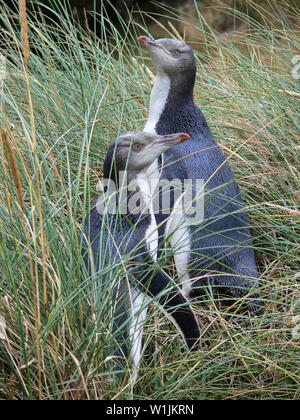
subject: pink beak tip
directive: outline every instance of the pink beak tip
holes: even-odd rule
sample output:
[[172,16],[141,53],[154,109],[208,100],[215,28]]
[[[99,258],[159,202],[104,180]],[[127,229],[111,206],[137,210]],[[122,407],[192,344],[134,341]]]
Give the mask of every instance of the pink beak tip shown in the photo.
[[140,36],[139,35],[138,40],[141,45],[146,41],[147,41],[147,37],[145,36]]
[[182,139],[182,141],[186,141],[186,140],[190,139],[190,135],[189,135],[186,133],[180,133],[179,135]]

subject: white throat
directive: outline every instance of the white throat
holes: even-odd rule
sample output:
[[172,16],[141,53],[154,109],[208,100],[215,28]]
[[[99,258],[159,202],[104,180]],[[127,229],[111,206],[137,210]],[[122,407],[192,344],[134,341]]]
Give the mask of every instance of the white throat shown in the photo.
[[[156,76],[154,85],[151,94],[150,99],[148,120],[147,121],[143,131],[148,132],[153,134],[157,134],[156,130],[156,126],[165,107],[169,94],[171,82],[169,77],[164,73],[158,73]],[[148,169],[148,179],[152,179],[151,186],[150,184],[152,200],[157,198],[154,197],[156,187],[160,177],[160,172],[158,166],[158,160],[156,159],[153,163]],[[164,157],[162,154],[162,168],[163,166]]]
[[170,79],[166,74],[157,74],[156,76],[154,85],[150,97],[149,114],[147,122],[143,131],[156,134],[156,126],[165,107],[169,93],[171,84]]

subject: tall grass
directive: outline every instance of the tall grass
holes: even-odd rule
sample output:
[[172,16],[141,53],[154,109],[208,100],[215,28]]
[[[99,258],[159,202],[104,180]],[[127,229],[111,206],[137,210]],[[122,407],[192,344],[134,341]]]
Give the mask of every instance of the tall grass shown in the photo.
[[[119,385],[107,382],[110,349],[106,344],[109,318],[105,304],[100,308],[94,303],[95,293],[79,280],[80,256],[76,233],[79,229],[94,197],[108,142],[122,132],[141,129],[145,124],[151,84],[151,64],[139,49],[136,38],[148,30],[132,20],[129,30],[120,16],[121,31],[108,21],[103,5],[102,13],[95,16],[95,23],[102,28],[101,39],[78,26],[69,15],[64,5],[52,12],[53,22],[49,26],[40,11],[28,12],[28,30],[31,49],[28,66],[28,86],[26,59],[24,64],[18,12],[1,5],[0,17],[7,44],[2,53],[6,58],[6,77],[1,101],[0,228],[0,314],[6,325],[5,334],[0,336],[0,397],[6,399],[103,399],[136,398],[142,399],[299,398],[300,367],[299,336],[296,324],[300,309],[299,264],[299,105],[299,81],[292,77],[292,57],[299,52],[299,28],[295,27],[300,10],[271,0],[265,11],[257,4],[257,16],[264,16],[262,23],[220,3],[220,8],[247,23],[248,31],[225,38],[217,35],[198,12],[196,29],[200,41],[192,44],[197,54],[198,69],[195,99],[204,112],[215,137],[228,159],[241,187],[249,216],[261,279],[260,292],[267,308],[263,318],[253,318],[225,296],[211,297],[209,290],[202,304],[194,306],[202,329],[201,348],[195,355],[184,351],[182,340],[158,310],[151,306],[144,334],[143,360],[137,384],[133,386],[130,380]],[[173,29],[186,20],[162,8],[172,24],[164,29],[167,36],[175,36]]]

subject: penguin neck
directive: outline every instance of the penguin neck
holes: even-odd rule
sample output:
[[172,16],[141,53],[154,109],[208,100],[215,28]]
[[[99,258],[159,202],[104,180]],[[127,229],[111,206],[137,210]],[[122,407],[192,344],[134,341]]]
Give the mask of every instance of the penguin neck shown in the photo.
[[148,171],[146,169],[145,171],[138,173],[135,178],[132,182],[136,183],[140,196],[146,211],[150,214],[152,215],[154,214],[153,207],[153,201],[151,183],[149,175],[150,175]]
[[[113,171],[109,173],[104,172],[104,179],[107,174],[107,179],[112,182],[111,189],[105,191],[116,191],[116,203],[122,210],[127,209],[125,212],[129,218],[135,219],[138,214],[150,214],[154,216],[151,183],[151,176],[148,168],[137,173],[122,171],[124,172]],[[136,206],[140,209],[137,212]]]
[[163,73],[161,74],[157,74],[150,96],[149,113],[147,122],[144,128],[144,132],[156,133],[155,127],[160,118],[160,117],[164,110],[167,102],[170,91],[171,81],[168,75]]
[[160,71],[156,76],[154,85],[150,97],[149,114],[147,122],[144,128],[144,131],[152,133],[156,133],[156,127],[162,116],[164,114],[184,111],[184,108],[188,105],[194,104],[193,99],[193,91],[195,79],[194,72],[188,79],[187,77],[183,78],[176,75],[172,77]]

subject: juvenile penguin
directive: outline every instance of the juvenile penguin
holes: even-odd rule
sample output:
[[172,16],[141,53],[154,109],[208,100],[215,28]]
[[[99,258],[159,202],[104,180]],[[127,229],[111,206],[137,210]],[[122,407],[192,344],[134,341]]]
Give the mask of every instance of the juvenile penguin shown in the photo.
[[[257,295],[258,273],[248,223],[240,193],[230,168],[211,133],[203,113],[193,100],[193,91],[195,82],[196,66],[193,50],[187,45],[177,40],[169,39],[152,40],[144,36],[138,38],[141,45],[149,51],[157,73],[151,94],[148,120],[145,127],[145,131],[164,135],[182,130],[190,135],[190,141],[171,150],[164,152],[162,156],[160,177],[167,180],[178,179],[182,182],[186,179],[192,180],[194,187],[197,180],[204,180],[205,189],[204,216],[202,223],[189,224],[189,220],[178,229],[179,214],[171,216],[161,213],[156,215],[160,238],[168,237],[174,252],[174,260],[186,295],[190,297],[201,293],[202,285],[209,284],[213,286],[229,288],[234,296],[239,298],[246,297],[249,310],[260,313],[261,303]],[[198,192],[194,190],[194,198]]]
[[107,298],[108,290],[112,296],[108,310],[112,315],[112,327],[111,331],[115,345],[112,351],[114,362],[113,369],[124,369],[124,364],[130,357],[134,368],[133,378],[135,379],[141,355],[141,341],[144,322],[149,301],[157,303],[168,318],[172,321],[183,337],[188,349],[196,350],[200,333],[197,320],[188,301],[170,277],[156,265],[157,233],[155,218],[153,213],[149,181],[147,177],[147,170],[160,154],[188,140],[190,136],[184,133],[168,135],[149,134],[144,132],[129,132],[122,135],[110,143],[104,163],[104,180],[107,181],[104,194],[92,204],[90,213],[86,217],[81,238],[83,259],[87,278],[85,282],[94,284],[99,298],[99,305]]

